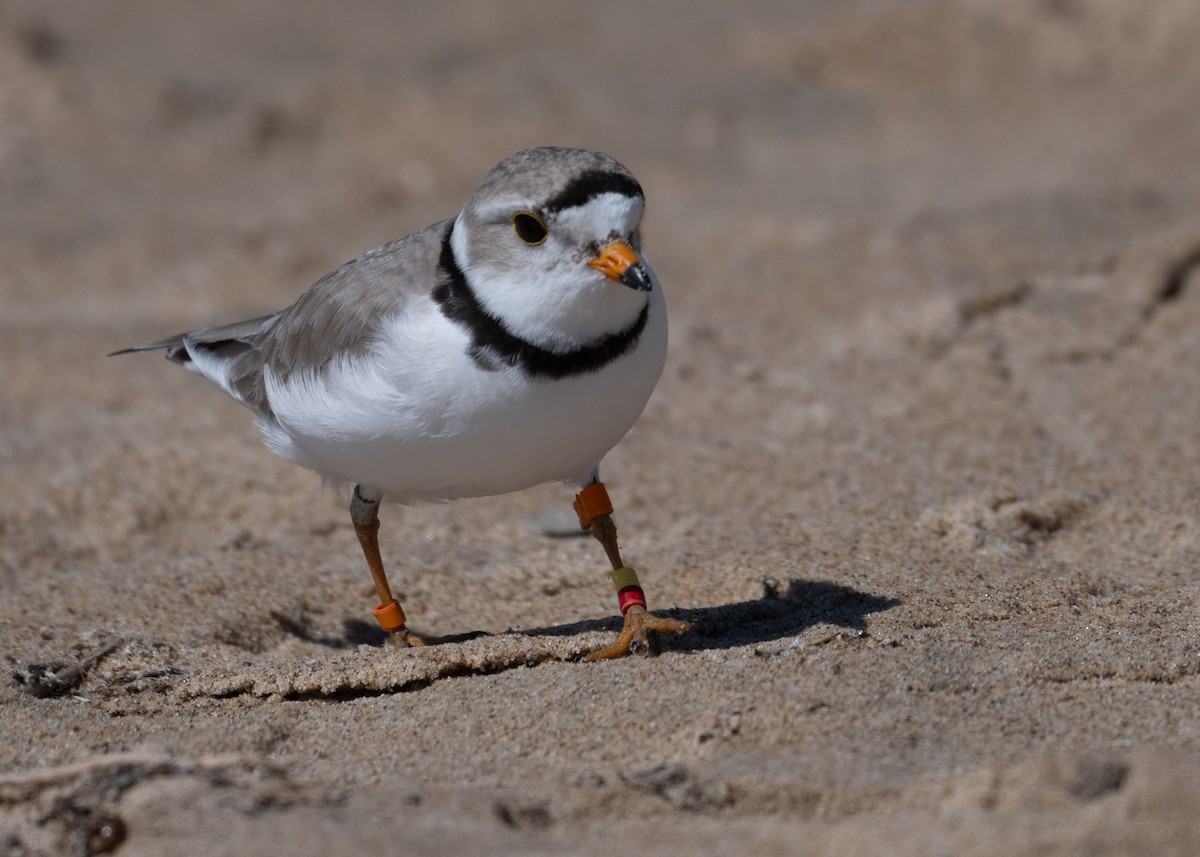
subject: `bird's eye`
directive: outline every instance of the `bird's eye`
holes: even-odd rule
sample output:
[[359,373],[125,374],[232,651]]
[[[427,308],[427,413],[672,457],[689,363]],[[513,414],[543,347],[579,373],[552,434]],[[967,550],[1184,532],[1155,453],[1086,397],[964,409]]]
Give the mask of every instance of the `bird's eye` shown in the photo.
[[548,235],[548,230],[545,224],[537,215],[527,211],[521,211],[513,215],[512,222],[515,233],[525,243],[532,246],[539,245],[545,241]]

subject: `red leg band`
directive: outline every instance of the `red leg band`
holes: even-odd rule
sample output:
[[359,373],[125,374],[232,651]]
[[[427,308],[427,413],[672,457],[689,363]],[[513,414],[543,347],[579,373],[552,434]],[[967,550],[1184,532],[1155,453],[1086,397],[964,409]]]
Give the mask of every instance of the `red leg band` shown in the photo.
[[644,608],[646,607],[646,601],[644,592],[640,586],[628,586],[621,589],[618,593],[618,601],[621,614],[624,615],[631,606],[638,605]]

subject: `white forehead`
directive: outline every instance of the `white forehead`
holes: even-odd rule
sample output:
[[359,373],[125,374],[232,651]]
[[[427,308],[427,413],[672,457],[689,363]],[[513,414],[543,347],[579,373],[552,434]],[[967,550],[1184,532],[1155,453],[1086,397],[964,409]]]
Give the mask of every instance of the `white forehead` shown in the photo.
[[589,238],[603,238],[615,231],[624,234],[631,234],[638,226],[643,210],[643,200],[620,193],[607,192],[594,196],[582,205],[561,210],[552,215],[555,224],[573,234]]
[[534,210],[534,206],[527,197],[513,194],[497,198],[486,203],[475,207],[474,215],[478,222],[485,223],[497,223],[507,221],[517,212]]

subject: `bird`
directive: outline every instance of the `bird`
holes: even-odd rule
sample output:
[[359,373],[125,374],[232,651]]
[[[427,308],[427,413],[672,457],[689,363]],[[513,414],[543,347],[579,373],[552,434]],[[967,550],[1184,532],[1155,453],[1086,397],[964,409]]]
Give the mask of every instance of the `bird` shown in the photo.
[[290,306],[268,316],[188,332],[111,353],[164,352],[168,360],[206,378],[252,412],[267,448],[337,484],[351,485],[350,516],[379,599],[373,615],[394,642],[414,647],[448,640],[412,631],[386,575],[379,545],[379,507],[384,498],[401,506],[504,494],[555,481],[577,490],[572,503],[582,530],[594,536],[605,552],[623,624],[617,640],[588,654],[590,661],[650,652],[650,632],[685,632],[689,623],[650,612],[638,573],[621,558],[612,502],[600,477],[600,463],[641,415],[663,371],[669,334],[663,287],[641,251],[643,188],[625,166],[604,153],[578,148],[537,147],[512,154],[486,173],[458,214],[364,253],[319,279]]

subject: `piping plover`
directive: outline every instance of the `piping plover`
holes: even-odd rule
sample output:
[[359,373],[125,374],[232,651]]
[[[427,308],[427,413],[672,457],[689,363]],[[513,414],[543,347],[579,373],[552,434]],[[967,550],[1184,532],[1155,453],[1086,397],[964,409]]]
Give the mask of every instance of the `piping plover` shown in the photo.
[[599,462],[637,420],[661,375],[667,346],[667,320],[662,288],[639,250],[644,193],[632,174],[614,159],[595,151],[537,147],[514,154],[489,171],[457,216],[365,253],[319,280],[290,307],[267,317],[193,331],[114,353],[165,349],[167,358],[212,381],[253,412],[267,445],[279,455],[333,480],[355,484],[349,511],[380,599],[375,615],[383,628],[410,645],[432,642],[408,631],[404,613],[389,588],[377,541],[379,501],[385,496],[402,504],[501,494],[556,480],[580,488],[573,504],[581,525],[599,540],[609,559],[624,625],[617,642],[590,655],[596,660],[647,649],[648,631],[686,631],[687,623],[650,614],[636,573],[620,558],[610,499],[599,477]]

